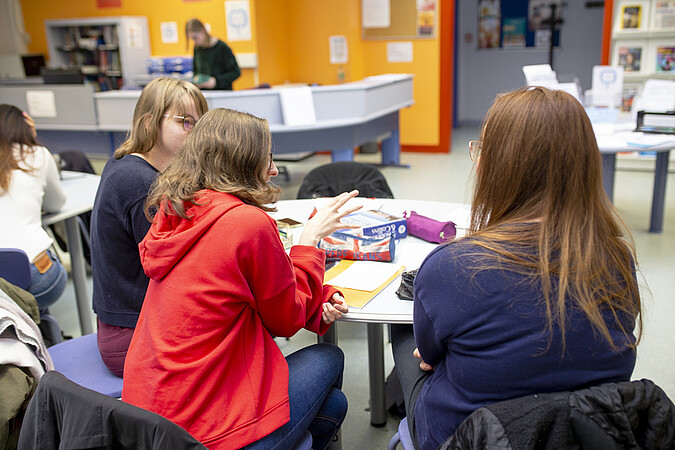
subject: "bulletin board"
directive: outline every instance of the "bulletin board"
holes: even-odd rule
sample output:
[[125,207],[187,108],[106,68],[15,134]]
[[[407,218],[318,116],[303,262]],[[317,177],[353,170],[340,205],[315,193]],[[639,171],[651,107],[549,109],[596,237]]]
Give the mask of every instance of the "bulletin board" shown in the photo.
[[433,10],[429,11],[421,11],[418,7],[418,0],[390,0],[390,23],[389,27],[381,28],[362,28],[362,34],[364,39],[393,39],[403,38],[407,39],[416,38],[432,38],[436,37],[438,22],[437,6],[439,0],[421,2],[433,6]]

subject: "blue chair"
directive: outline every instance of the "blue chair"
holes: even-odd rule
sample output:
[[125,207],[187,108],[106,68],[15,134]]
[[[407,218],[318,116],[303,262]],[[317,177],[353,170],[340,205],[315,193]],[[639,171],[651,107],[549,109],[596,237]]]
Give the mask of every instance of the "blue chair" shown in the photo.
[[404,450],[414,450],[414,447],[411,435],[410,434],[407,422],[407,418],[403,418],[399,424],[398,431],[391,439],[388,445],[388,450],[395,450],[399,443],[401,444]]
[[107,396],[119,398],[121,395],[123,382],[122,378],[116,376],[106,367],[101,358],[97,343],[97,334],[94,333],[65,341],[53,346],[48,349],[56,370],[72,381],[84,387]]
[[[27,255],[23,250],[14,248],[2,248],[0,251],[0,277],[12,284],[20,288],[25,290],[30,286],[31,280],[31,273],[30,262]],[[40,310],[40,316],[41,322],[40,328],[46,341],[51,344],[55,344],[62,341],[61,329],[56,320],[45,310]]]
[[22,250],[14,248],[0,248],[0,277],[17,286],[24,290],[29,287],[31,281],[30,262],[26,253]]

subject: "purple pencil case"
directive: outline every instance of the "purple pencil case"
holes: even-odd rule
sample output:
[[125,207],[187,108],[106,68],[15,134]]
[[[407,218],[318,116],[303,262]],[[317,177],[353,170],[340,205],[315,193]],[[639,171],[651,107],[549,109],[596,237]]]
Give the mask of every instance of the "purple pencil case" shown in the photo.
[[407,220],[408,233],[415,236],[430,242],[439,243],[445,243],[454,239],[456,235],[456,225],[453,221],[441,222],[419,214],[414,211],[405,211],[404,216]]

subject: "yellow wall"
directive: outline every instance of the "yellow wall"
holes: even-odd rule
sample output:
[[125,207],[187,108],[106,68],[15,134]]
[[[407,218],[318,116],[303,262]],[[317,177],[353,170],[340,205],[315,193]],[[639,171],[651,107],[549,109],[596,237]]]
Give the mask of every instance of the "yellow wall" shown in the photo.
[[[324,84],[337,84],[339,66],[329,62],[329,35],[343,35],[347,37],[349,52],[349,62],[343,65],[344,81],[355,81],[367,76],[385,73],[410,73],[414,75],[414,105],[401,112],[401,144],[406,145],[439,145],[439,88],[440,72],[439,55],[440,47],[438,38],[412,40],[414,61],[410,63],[387,63],[386,58],[386,41],[362,40],[360,0],[250,0],[253,37],[251,41],[228,42],[235,53],[258,53],[258,79],[260,83],[279,84],[286,82],[302,82]],[[186,1],[182,0],[122,0],[123,7],[97,9],[95,0],[21,0],[26,29],[31,35],[30,51],[47,53],[47,46],[44,30],[44,19],[51,19],[127,15],[142,15],[148,17],[152,56],[169,56],[191,54],[192,49],[186,50],[186,39],[182,30],[177,44],[162,44],[160,36],[160,22],[177,21],[180,29],[191,16],[211,24],[213,34],[226,41],[226,31],[223,0]],[[240,79],[235,82],[235,90],[255,86],[254,70],[245,68]]]

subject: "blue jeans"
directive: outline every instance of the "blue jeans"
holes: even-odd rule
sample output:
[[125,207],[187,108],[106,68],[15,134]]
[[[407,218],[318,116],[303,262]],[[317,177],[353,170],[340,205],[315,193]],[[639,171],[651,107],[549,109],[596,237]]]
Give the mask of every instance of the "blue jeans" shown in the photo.
[[291,449],[299,442],[307,429],[312,434],[313,442],[312,448],[316,450],[325,449],[338,430],[346,415],[347,409],[347,400],[341,389],[344,364],[344,356],[339,347],[328,344],[316,344],[299,350],[286,357],[289,368],[290,421],[267,436],[245,447],[247,450]]
[[46,251],[52,261],[52,266],[43,274],[40,273],[33,263],[30,265],[31,271],[31,282],[29,286],[26,290],[34,296],[38,304],[39,310],[44,310],[54,303],[59,299],[65,288],[67,280],[67,275],[65,269],[57,258],[53,255],[51,251]]

